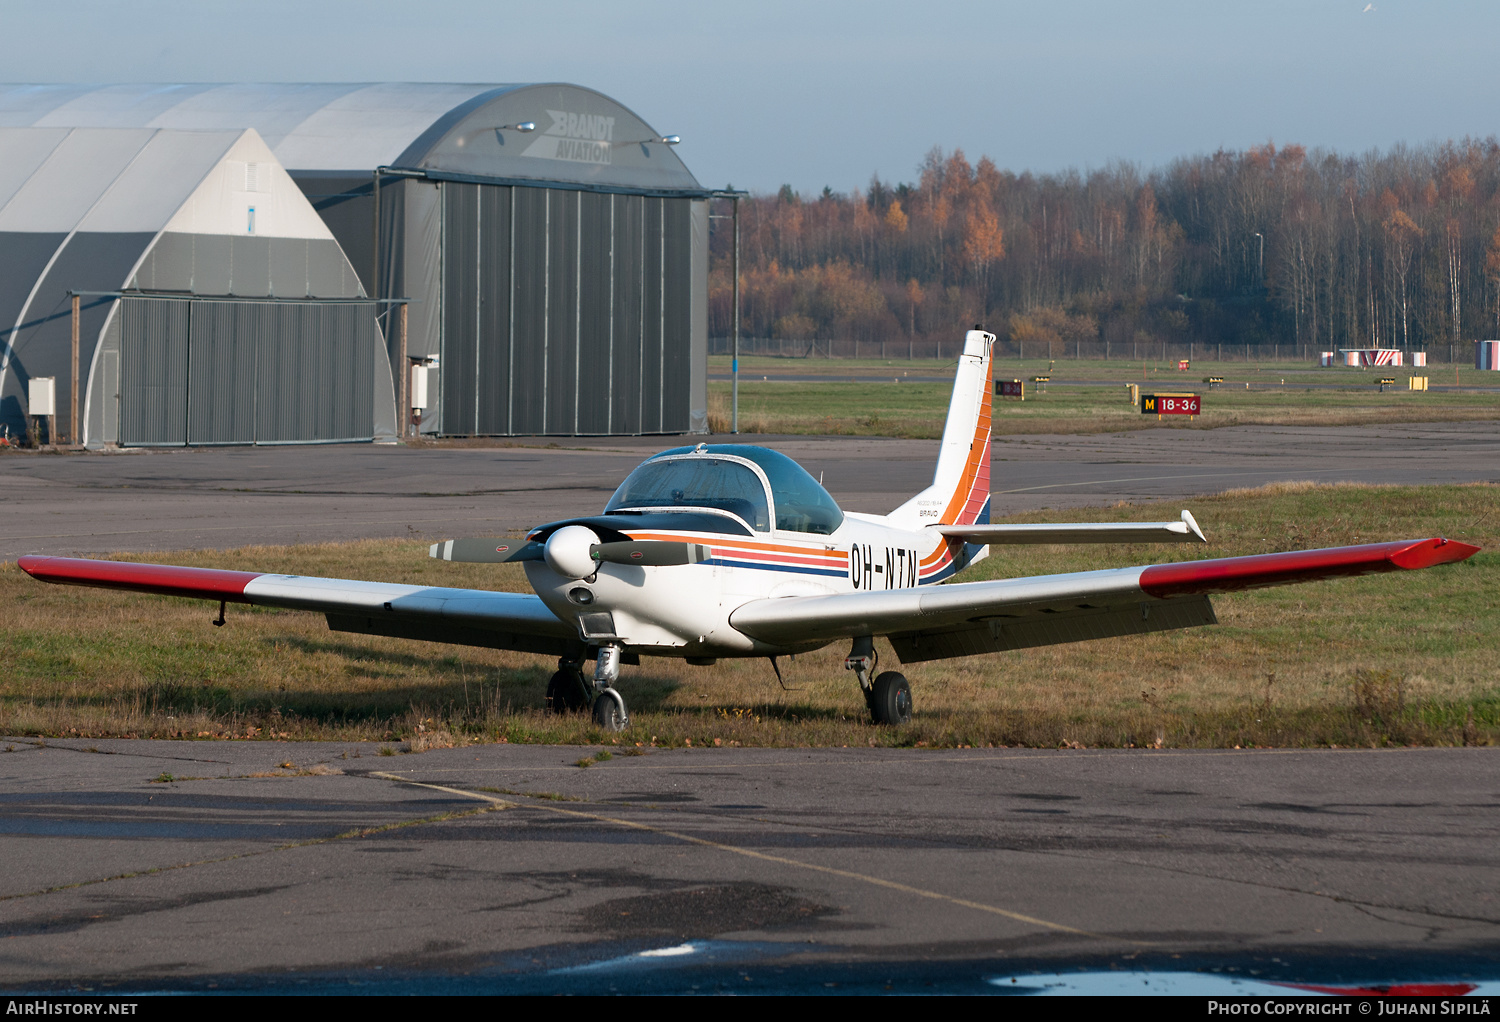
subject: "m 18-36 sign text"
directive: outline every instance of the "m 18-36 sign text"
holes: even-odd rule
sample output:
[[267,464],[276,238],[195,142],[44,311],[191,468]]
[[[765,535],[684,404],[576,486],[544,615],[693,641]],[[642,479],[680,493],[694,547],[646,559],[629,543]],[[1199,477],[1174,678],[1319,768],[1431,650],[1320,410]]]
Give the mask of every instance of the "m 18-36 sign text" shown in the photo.
[[1141,414],[1172,415],[1183,415],[1196,416],[1201,414],[1201,403],[1199,394],[1176,393],[1172,394],[1141,394]]

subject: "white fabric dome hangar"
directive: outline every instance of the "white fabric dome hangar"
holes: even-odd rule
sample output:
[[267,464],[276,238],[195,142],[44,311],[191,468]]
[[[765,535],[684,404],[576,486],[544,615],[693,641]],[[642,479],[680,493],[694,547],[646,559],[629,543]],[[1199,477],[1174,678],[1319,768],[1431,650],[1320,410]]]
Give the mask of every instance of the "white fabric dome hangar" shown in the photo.
[[395,84],[71,85],[0,85],[0,126],[208,129],[252,128],[260,135],[336,240],[370,299],[408,298],[405,365],[400,357],[395,314],[382,319],[395,388],[401,390],[407,364],[429,365],[426,407],[418,412],[421,432],[448,435],[615,435],[706,432],[708,205],[710,197],[655,128],[612,98],[574,84]]
[[[359,279],[330,232],[254,130],[64,128],[0,128],[0,420],[15,433],[25,428],[31,379],[53,377],[61,413],[53,420],[70,442],[160,445],[368,440],[395,437],[395,406],[389,364],[373,304],[363,299]],[[73,427],[74,327],[77,331],[77,429]]]

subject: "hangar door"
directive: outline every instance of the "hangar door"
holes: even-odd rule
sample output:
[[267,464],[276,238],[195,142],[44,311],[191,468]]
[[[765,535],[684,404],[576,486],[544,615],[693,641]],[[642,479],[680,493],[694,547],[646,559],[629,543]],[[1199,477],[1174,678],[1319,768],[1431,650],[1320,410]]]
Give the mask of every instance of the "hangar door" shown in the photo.
[[552,434],[571,435],[680,433],[690,430],[691,370],[692,209],[690,199],[445,181],[442,185],[442,339],[440,356],[441,432],[450,435]]
[[371,440],[375,431],[373,351],[384,352],[373,302],[295,302],[141,298],[120,299],[119,442],[125,446],[259,444]]

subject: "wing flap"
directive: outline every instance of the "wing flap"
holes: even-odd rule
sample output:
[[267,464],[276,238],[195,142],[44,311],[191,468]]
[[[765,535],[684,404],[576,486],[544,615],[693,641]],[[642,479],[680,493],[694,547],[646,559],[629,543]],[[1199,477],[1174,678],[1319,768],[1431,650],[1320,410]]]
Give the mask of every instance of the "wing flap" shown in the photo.
[[758,600],[743,605],[732,614],[729,622],[740,631],[761,641],[793,643],[860,635],[886,635],[939,629],[1001,614],[1013,616],[1086,610],[1144,598],[1138,583],[1141,568],[1127,568],[1016,579],[952,584],[894,590]]
[[1162,601],[1151,600],[1121,607],[1077,610],[1027,618],[990,618],[947,629],[914,631],[888,636],[902,663],[908,663],[1130,635],[1217,624],[1211,601],[1205,596],[1191,596]]
[[583,655],[584,645],[573,630],[572,637],[479,627],[394,614],[379,616],[372,614],[359,615],[327,613],[326,618],[330,631],[368,635],[372,635],[500,649],[577,659]]

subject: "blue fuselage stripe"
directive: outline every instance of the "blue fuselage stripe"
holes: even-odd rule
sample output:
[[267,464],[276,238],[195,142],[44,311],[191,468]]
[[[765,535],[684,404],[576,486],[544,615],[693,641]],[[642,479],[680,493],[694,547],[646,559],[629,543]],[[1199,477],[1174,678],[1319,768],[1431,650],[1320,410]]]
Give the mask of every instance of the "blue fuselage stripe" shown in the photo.
[[702,562],[719,566],[796,573],[835,577],[842,577],[848,573],[844,570],[836,570],[820,569],[797,565],[785,565],[754,561],[741,561],[715,557]]

